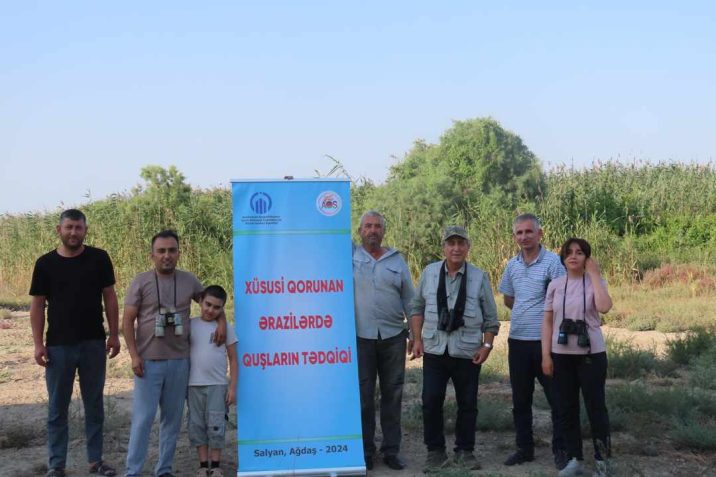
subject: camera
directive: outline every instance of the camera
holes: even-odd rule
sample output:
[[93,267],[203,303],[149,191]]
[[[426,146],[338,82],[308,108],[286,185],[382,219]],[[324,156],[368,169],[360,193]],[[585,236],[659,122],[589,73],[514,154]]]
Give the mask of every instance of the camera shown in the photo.
[[458,329],[464,325],[464,319],[461,317],[456,317],[454,310],[448,310],[447,308],[443,308],[440,313],[438,324],[438,330],[442,331],[451,332]]
[[577,343],[579,347],[585,348],[590,346],[590,340],[587,329],[586,322],[583,320],[576,320],[568,318],[564,318],[559,328],[557,343],[561,345],[568,345],[568,335],[577,335]]
[[174,334],[178,336],[183,335],[183,327],[181,314],[172,309],[168,310],[161,308],[155,317],[155,331],[154,333],[156,337],[165,337],[165,327],[169,326],[174,327]]

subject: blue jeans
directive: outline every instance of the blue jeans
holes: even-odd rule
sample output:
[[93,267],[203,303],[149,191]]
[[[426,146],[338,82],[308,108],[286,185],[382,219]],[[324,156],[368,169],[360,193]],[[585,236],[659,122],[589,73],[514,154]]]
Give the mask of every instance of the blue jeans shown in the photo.
[[103,394],[106,366],[105,340],[88,340],[75,345],[48,346],[47,350],[49,361],[46,368],[45,375],[49,399],[49,404],[47,425],[48,431],[48,468],[53,469],[65,469],[68,444],[68,411],[72,396],[76,370],[80,380],[80,388],[85,414],[85,431],[88,462],[95,462],[102,459],[103,445],[103,438],[102,434],[104,417]]
[[164,360],[143,360],[144,376],[140,378],[135,376],[131,428],[126,465],[127,469],[126,476],[140,476],[147,454],[151,429],[158,406],[160,410],[159,458],[155,468],[155,475],[170,473],[182,420],[183,410],[187,392],[189,369],[189,358]]
[[402,395],[405,373],[406,339],[407,333],[404,331],[393,337],[385,339],[371,339],[357,338],[358,350],[358,364],[364,453],[366,457],[373,457],[376,449],[374,440],[375,432],[375,398],[376,376],[380,383],[380,420],[383,437],[381,451],[384,455],[397,455],[401,444],[401,409]]

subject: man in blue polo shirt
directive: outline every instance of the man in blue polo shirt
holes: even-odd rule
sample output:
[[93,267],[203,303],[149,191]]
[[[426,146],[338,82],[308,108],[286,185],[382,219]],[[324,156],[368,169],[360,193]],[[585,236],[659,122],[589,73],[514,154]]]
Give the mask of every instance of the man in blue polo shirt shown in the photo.
[[513,413],[517,449],[504,463],[509,466],[534,460],[534,448],[532,408],[535,378],[540,382],[552,410],[553,435],[552,444],[555,464],[560,471],[567,463],[564,440],[560,430],[556,425],[551,379],[543,374],[541,368],[541,330],[544,314],[544,303],[546,291],[550,281],[566,273],[558,255],[545,249],[540,243],[544,233],[537,217],[532,214],[521,214],[513,221],[513,236],[520,249],[519,253],[508,262],[498,289],[504,296],[504,304],[512,310],[508,346],[508,356],[510,379],[512,389]]

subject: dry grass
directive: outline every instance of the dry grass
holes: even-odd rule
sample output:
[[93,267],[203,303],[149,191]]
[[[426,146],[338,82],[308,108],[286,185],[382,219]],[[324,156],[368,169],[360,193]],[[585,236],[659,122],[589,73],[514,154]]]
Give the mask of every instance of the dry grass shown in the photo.
[[614,302],[614,309],[604,318],[610,326],[621,327],[636,331],[656,330],[663,332],[678,332],[700,327],[705,327],[716,324],[716,292],[704,293],[701,279],[685,283],[674,277],[674,280],[665,283],[663,287],[655,288],[647,282],[612,288],[610,292]]

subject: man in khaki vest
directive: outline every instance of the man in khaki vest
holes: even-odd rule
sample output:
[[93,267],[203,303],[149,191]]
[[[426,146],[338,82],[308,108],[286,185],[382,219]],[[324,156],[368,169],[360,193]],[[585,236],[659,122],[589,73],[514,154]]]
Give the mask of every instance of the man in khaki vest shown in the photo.
[[487,274],[466,261],[470,246],[468,234],[462,226],[450,226],[445,229],[442,238],[445,261],[432,263],[424,269],[411,307],[413,343],[412,351],[413,359],[423,357],[423,408],[424,438],[428,453],[425,468],[426,473],[436,471],[448,463],[444,431],[443,407],[448,380],[453,380],[458,408],[455,430],[455,464],[472,470],[479,469],[480,465],[474,455],[478,388],[481,366],[488,358],[499,329],[496,306]]

